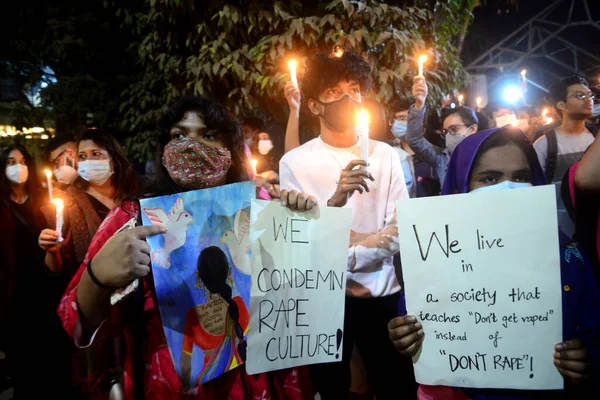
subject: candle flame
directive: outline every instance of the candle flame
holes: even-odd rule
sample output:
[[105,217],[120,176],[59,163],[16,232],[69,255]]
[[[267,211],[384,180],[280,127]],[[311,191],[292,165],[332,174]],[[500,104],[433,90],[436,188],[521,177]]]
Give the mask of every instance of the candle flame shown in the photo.
[[464,97],[465,96],[461,94],[458,96],[458,100],[461,102],[463,101]]
[[369,120],[369,116],[366,110],[363,109],[359,111],[358,118],[358,123],[361,128],[367,128],[368,130]]
[[549,111],[546,107],[542,112],[542,117],[546,117],[547,113],[548,114]]
[[527,70],[525,69],[524,68],[521,72],[521,76],[525,77],[526,73],[527,75]]
[[290,70],[294,70],[295,72],[297,65],[297,64],[296,60],[293,60],[293,59],[289,61],[288,65]]
[[45,169],[44,171],[47,178],[50,179],[52,175],[52,173],[49,169]]
[[334,51],[333,55],[338,58],[340,58],[342,57],[344,53],[344,49],[340,46],[338,45],[334,47]]
[[420,55],[418,59],[419,63],[425,63],[423,62],[427,61],[427,56],[425,55]]
[[477,97],[476,100],[477,105],[480,106],[482,102],[482,97]]
[[55,205],[57,212],[62,212],[64,207],[64,203],[62,199],[53,199],[52,202]]

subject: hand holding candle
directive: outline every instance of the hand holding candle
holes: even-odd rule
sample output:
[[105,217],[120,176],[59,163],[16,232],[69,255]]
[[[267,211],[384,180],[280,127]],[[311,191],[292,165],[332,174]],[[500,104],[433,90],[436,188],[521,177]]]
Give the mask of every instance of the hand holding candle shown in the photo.
[[423,68],[424,66],[425,61],[427,60],[427,56],[425,55],[420,55],[418,59],[418,76],[423,76],[424,72]]
[[367,112],[364,110],[360,110],[358,116],[358,124],[357,128],[361,136],[362,144],[361,150],[362,152],[361,157],[364,161],[368,163],[369,145],[369,118]]
[[52,190],[53,192],[52,183],[52,172],[46,168],[45,173],[47,180],[47,185],[50,203],[51,202],[53,201]]
[[56,199],[52,201],[54,204],[56,208],[56,231],[58,232],[58,236],[57,241],[59,242],[63,242],[62,231],[64,220],[64,213],[63,215],[64,208],[64,204],[63,200],[59,199]]
[[297,66],[297,62],[294,60],[290,60],[288,64],[290,72],[290,77],[293,84],[298,88],[297,74],[296,70]]

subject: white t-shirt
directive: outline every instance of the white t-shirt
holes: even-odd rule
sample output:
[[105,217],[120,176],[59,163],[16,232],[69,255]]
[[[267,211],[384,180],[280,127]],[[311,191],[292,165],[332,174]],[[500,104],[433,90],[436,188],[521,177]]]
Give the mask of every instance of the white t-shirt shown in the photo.
[[[571,237],[574,235],[574,224],[567,211],[562,200],[561,189],[561,182],[570,167],[581,159],[585,152],[594,140],[594,136],[588,132],[583,132],[577,135],[564,135],[556,132],[557,144],[557,153],[555,171],[552,179],[556,189],[558,221],[564,233]],[[546,172],[548,155],[548,140],[545,134],[535,142],[534,147],[543,170]]]
[[[399,251],[395,206],[396,200],[407,199],[408,195],[398,153],[385,143],[369,140],[369,171],[376,181],[367,180],[370,191],[362,194],[355,192],[344,207],[352,209],[352,232],[348,256],[347,295],[354,297],[380,297],[396,293],[401,289],[393,265],[393,255]],[[297,190],[316,197],[320,206],[326,206],[327,202],[334,194],[342,171],[352,159],[361,159],[361,141],[349,148],[335,148],[327,145],[318,137],[289,152],[281,159],[280,166],[281,189],[290,190]]]

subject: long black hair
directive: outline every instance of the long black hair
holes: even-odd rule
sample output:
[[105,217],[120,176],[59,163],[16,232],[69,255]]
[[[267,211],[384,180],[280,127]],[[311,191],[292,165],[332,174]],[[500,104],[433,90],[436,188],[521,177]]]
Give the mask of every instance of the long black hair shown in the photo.
[[229,263],[226,255],[219,247],[211,246],[202,250],[198,258],[197,265],[197,269],[198,277],[209,291],[213,294],[219,294],[228,304],[228,313],[234,324],[234,332],[239,340],[237,348],[239,354],[244,362],[246,358],[246,345],[243,329],[239,321],[239,309],[232,297],[232,288],[227,284],[227,280],[229,269]]
[[23,146],[15,144],[8,147],[0,154],[0,165],[2,168],[2,172],[0,175],[0,201],[10,201],[11,191],[11,183],[8,179],[5,172],[10,153],[15,150],[20,151],[24,158],[28,171],[28,178],[25,184],[25,190],[27,195],[34,201],[39,201],[38,197],[41,193],[41,189],[40,182],[35,162],[30,154]]
[[155,156],[155,179],[150,190],[155,194],[172,194],[187,191],[173,181],[162,163],[162,156],[166,145],[171,140],[170,131],[175,124],[182,120],[186,112],[196,112],[201,117],[208,128],[213,129],[223,136],[223,140],[226,147],[230,152],[232,157],[232,163],[227,173],[227,183],[235,183],[248,180],[247,169],[247,159],[244,149],[243,131],[240,121],[230,113],[219,102],[200,96],[190,96],[180,98],[170,107],[157,126],[159,136]]
[[[122,200],[130,196],[136,196],[138,189],[138,183],[133,169],[133,165],[125,155],[119,143],[113,135],[108,132],[98,129],[88,129],[79,136],[78,147],[82,141],[87,140],[93,141],[98,146],[107,151],[113,163],[113,174],[111,178],[111,183],[115,190],[115,200]],[[78,177],[75,186],[79,189],[85,190],[90,186],[88,182]]]

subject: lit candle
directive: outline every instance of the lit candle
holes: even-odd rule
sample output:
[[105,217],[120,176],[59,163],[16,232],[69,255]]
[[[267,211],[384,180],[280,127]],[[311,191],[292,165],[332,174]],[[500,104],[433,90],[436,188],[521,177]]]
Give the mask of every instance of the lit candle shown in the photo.
[[523,69],[520,74],[521,74],[523,82],[523,83],[527,83],[526,74],[527,74],[527,70]]
[[459,94],[458,98],[459,102],[459,106],[463,106],[464,95],[460,94]]
[[545,118],[549,111],[546,107],[542,112],[542,117],[544,117]]
[[252,159],[251,162],[253,172],[255,177],[257,176],[257,171],[256,166],[257,168],[257,161],[256,159]]
[[369,141],[369,118],[367,112],[364,110],[360,110],[358,117],[358,130],[361,134],[362,146],[361,151],[362,149],[362,159],[368,163]]
[[291,80],[294,85],[298,88],[298,84],[296,71],[297,63],[295,60],[290,60],[288,64],[289,65],[290,75]]
[[423,66],[426,60],[427,60],[427,56],[425,55],[420,55],[418,59],[418,74],[419,76],[423,76]]
[[343,56],[344,52],[343,48],[340,46],[336,46],[334,53],[334,56],[338,58],[341,58]]
[[50,170],[46,169],[45,172],[45,174],[47,178],[47,185],[49,196],[50,201],[52,202],[53,198],[52,193],[52,173]]
[[478,97],[476,98],[477,110],[480,111],[482,102],[482,97]]
[[59,199],[56,199],[52,201],[56,208],[56,230],[58,233],[58,237],[57,242],[63,242],[62,231],[64,219],[63,211],[64,209],[64,204],[63,200]]

